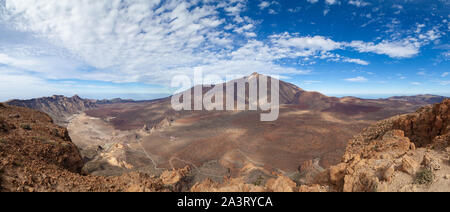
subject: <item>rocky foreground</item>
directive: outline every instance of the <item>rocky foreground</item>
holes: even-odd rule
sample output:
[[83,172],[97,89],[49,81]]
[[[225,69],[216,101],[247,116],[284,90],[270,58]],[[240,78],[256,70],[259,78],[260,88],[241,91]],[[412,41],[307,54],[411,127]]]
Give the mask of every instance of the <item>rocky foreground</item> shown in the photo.
[[86,175],[82,173],[83,162],[78,149],[71,141],[66,129],[55,125],[49,115],[29,109],[0,104],[0,191],[23,191],[27,192],[54,191],[62,192],[69,191],[131,191],[153,192],[160,191],[219,191],[249,191],[302,192],[321,191],[325,192],[342,191],[349,192],[354,191],[450,191],[450,165],[449,161],[450,147],[450,100],[444,100],[442,103],[420,109],[416,113],[395,117],[382,121],[367,129],[350,141],[341,163],[324,170],[318,169],[314,160],[301,165],[302,180],[295,182],[282,174],[272,173],[278,177],[263,182],[256,181],[250,185],[240,178],[226,178],[222,184],[207,180],[190,187],[190,168],[164,172],[160,177],[137,173],[131,173],[116,177],[103,177]]
[[84,164],[78,149],[71,141],[67,130],[54,124],[48,115],[30,109],[0,104],[0,191],[15,192],[40,192],[55,191],[59,192],[74,191],[89,191],[96,192],[105,191],[109,192],[120,191],[128,191],[132,192],[141,191],[176,191],[180,189],[177,184],[188,169],[171,172],[166,172],[160,177],[154,177],[139,173],[132,173],[118,177],[101,177],[84,175],[81,171]]

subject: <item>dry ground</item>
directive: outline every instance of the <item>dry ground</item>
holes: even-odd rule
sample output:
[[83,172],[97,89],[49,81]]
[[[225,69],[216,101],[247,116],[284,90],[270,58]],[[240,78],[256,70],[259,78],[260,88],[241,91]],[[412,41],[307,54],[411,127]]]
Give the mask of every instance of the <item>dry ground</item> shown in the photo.
[[[348,140],[365,128],[379,120],[396,115],[415,111],[421,105],[413,105],[406,102],[375,100],[361,100],[353,98],[343,98],[340,103],[323,110],[307,109],[298,105],[285,105],[281,107],[279,120],[272,122],[260,122],[260,113],[256,111],[207,112],[203,111],[193,112],[189,111],[179,112],[172,111],[167,100],[149,103],[124,103],[101,106],[76,117],[68,127],[75,144],[80,145],[103,146],[105,154],[112,151],[107,144],[119,143],[127,149],[121,151],[125,156],[117,156],[117,153],[108,155],[119,159],[105,159],[109,165],[120,166],[122,171],[127,169],[120,161],[131,164],[132,160],[141,161],[131,166],[135,169],[156,174],[165,169],[180,168],[190,164],[198,174],[199,180],[209,177],[218,180],[229,175],[236,177],[244,174],[242,168],[250,164],[261,168],[269,173],[276,172],[291,176],[295,175],[299,167],[304,161],[320,158],[320,165],[326,168],[339,162],[344,152]],[[103,171],[99,174],[109,174]]]

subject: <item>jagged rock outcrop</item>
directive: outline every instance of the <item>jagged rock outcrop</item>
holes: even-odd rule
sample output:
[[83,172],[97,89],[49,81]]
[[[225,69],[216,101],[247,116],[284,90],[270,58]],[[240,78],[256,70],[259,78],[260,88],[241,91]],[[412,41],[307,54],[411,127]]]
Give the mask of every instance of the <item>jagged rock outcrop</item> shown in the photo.
[[[416,113],[411,114],[402,116],[395,120],[393,128],[403,130],[406,136],[412,140],[418,147],[424,147],[428,145],[437,145],[437,143],[441,143],[441,145],[448,146],[445,142],[446,139],[448,142],[448,135],[450,132],[450,103],[449,105],[450,100],[446,100],[441,104],[437,104],[419,109]],[[441,140],[445,143],[437,142],[436,138]]]
[[83,99],[76,95],[72,97],[68,97],[57,95],[50,97],[39,98],[28,100],[12,100],[7,102],[8,105],[24,107],[40,111],[45,113],[49,115],[53,119],[55,123],[61,126],[67,126],[69,117],[73,115],[89,109],[92,109],[97,107],[96,101],[94,100]]
[[[450,104],[450,100],[446,100],[439,104],[422,108],[415,113],[391,118],[380,122],[373,126],[366,129],[349,142],[346,152],[341,163],[331,167],[322,175],[316,179],[319,184],[331,186],[331,190],[348,192],[363,191],[367,192],[378,191],[397,191],[436,190],[450,190],[450,182],[446,181],[433,181],[435,177],[441,175],[445,177],[449,172],[448,162],[449,152],[442,152],[450,145],[449,132],[450,114],[448,108]],[[436,183],[436,187],[419,187],[425,182],[429,184]],[[447,164],[443,171],[441,165]],[[308,185],[302,190],[308,190]]]
[[324,168],[320,166],[320,159],[318,158],[314,160],[305,161],[300,167],[299,167],[297,180],[298,184],[305,185],[315,183],[315,180],[319,174],[320,174],[325,170]]
[[191,167],[187,166],[186,167],[182,169],[169,171],[165,171],[161,174],[160,178],[165,185],[170,187],[173,191],[180,192],[189,191],[190,179],[189,175],[191,171]]
[[289,178],[280,174],[277,178],[271,178],[267,181],[265,185],[252,184],[246,183],[243,178],[225,178],[223,183],[214,182],[210,179],[207,179],[202,182],[196,184],[191,188],[191,192],[297,192],[299,189],[296,183]]

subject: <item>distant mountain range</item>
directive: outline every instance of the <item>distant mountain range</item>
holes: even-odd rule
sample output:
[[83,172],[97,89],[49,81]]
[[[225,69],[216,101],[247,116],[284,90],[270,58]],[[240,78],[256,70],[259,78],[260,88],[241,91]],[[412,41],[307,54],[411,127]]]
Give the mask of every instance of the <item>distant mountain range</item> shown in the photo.
[[100,105],[121,103],[125,103],[136,102],[133,100],[124,100],[119,98],[108,100],[100,100],[84,99],[76,95],[72,97],[67,97],[60,95],[55,95],[51,97],[46,97],[38,98],[27,100],[11,100],[5,103],[14,106],[24,107],[40,111],[46,113],[51,116],[55,123],[61,126],[66,126],[69,118],[73,115],[87,110],[96,108]]
[[424,103],[433,104],[442,102],[445,99],[450,98],[448,97],[435,95],[427,94],[425,95],[406,96],[396,96],[388,98],[388,100],[395,100],[413,102],[420,103]]

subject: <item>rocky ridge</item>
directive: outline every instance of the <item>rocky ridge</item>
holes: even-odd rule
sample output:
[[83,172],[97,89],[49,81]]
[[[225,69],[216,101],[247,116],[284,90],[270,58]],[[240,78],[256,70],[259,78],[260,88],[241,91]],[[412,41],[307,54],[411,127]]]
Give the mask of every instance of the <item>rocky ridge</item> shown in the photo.
[[55,125],[50,117],[44,113],[25,108],[6,105],[0,103],[0,192],[46,192],[50,191],[63,192],[72,191],[110,192],[119,191],[123,192],[178,191],[183,187],[180,182],[185,179],[188,168],[174,171],[167,171],[159,177],[138,173],[130,173],[115,177],[106,177],[86,175],[81,170],[84,164],[78,149],[71,141],[66,129]]
[[61,126],[67,126],[69,118],[73,115],[86,110],[96,108],[97,104],[95,100],[82,99],[77,95],[72,97],[68,97],[57,95],[55,95],[51,97],[46,97],[33,99],[29,100],[13,100],[6,102],[6,104],[14,106],[24,107],[40,111],[45,113],[49,115],[53,119],[55,123]]

